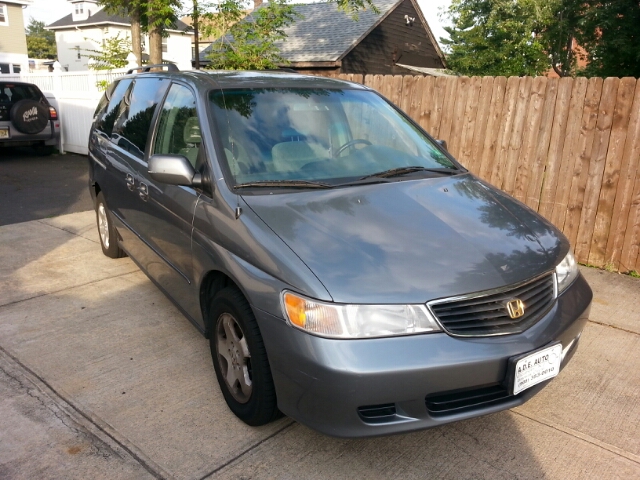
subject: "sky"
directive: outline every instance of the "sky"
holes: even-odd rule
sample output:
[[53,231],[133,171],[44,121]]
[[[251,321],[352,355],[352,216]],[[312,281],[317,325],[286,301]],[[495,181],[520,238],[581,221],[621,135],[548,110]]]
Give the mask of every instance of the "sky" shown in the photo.
[[[33,0],[32,5],[26,7],[23,11],[25,25],[27,25],[31,16],[39,21],[43,21],[47,24],[51,23],[71,13],[73,5],[66,0]],[[438,16],[440,8],[445,8],[449,5],[451,0],[417,0],[430,27],[438,42],[441,36],[446,36],[446,32],[442,29],[442,23]],[[304,0],[297,0],[302,4]]]

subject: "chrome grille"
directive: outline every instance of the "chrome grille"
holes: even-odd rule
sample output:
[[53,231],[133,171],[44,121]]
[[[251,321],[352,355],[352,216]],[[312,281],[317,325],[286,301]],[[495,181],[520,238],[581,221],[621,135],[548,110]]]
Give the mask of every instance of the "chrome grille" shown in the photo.
[[[502,335],[520,333],[535,324],[551,307],[556,296],[555,289],[555,278],[551,272],[542,276],[520,284],[503,289],[477,293],[465,296],[428,302],[428,306],[448,333],[458,336],[479,336]],[[525,309],[524,315],[518,318],[511,318],[507,309],[507,303],[518,298],[524,303]]]

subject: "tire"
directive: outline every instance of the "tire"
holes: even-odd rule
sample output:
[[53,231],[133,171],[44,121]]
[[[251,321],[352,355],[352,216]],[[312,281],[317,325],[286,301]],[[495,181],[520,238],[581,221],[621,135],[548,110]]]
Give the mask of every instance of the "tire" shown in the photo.
[[113,224],[111,214],[106,205],[102,192],[99,192],[96,198],[96,203],[95,207],[96,211],[96,217],[101,246],[105,256],[112,258],[120,258],[126,256],[125,252],[120,247],[118,243],[116,230]]
[[20,133],[32,135],[40,133],[49,125],[50,119],[50,113],[48,107],[34,100],[25,99],[17,102],[13,105],[10,111],[10,118],[13,125]]
[[241,292],[236,287],[227,287],[219,292],[212,300],[210,306],[210,348],[216,376],[227,405],[236,416],[250,426],[258,426],[266,424],[281,416],[277,406],[276,395],[265,347],[254,315],[249,304]]

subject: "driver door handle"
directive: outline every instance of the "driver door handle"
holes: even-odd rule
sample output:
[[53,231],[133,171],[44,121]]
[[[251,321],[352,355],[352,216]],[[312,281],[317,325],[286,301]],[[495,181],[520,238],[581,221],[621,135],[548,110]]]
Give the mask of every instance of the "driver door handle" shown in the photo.
[[133,192],[135,189],[135,181],[132,175],[128,173],[125,177],[125,181],[129,190]]
[[148,191],[148,186],[144,183],[141,182],[138,188],[139,192],[139,195],[142,200],[146,202],[148,199],[149,194]]

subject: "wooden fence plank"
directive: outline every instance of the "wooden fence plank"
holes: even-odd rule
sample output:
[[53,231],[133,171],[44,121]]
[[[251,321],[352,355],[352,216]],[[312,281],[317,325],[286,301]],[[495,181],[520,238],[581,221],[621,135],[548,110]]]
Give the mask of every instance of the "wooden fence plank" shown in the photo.
[[457,90],[461,79],[457,77],[446,77],[446,92],[442,109],[442,114],[440,126],[439,138],[445,140],[449,145],[451,141],[451,132],[452,124],[454,120],[456,100],[457,100]]
[[465,166],[476,174],[480,173],[481,164],[488,120],[490,112],[490,106],[492,97],[494,77],[482,77],[481,87],[478,104],[478,109],[477,113],[472,146],[471,157]]
[[420,92],[416,92],[416,88],[417,82],[420,77],[411,75],[406,75],[402,80],[402,89],[401,102],[398,104],[402,110],[410,116],[410,117],[415,119],[419,111],[419,107],[421,99]]
[[613,117],[612,125],[601,188],[597,206],[596,215],[588,262],[595,265],[606,265],[605,257],[607,241],[609,236],[611,222],[620,173],[621,164],[627,138],[627,133],[636,84],[636,79],[627,77],[622,79],[619,86]]
[[520,77],[508,77],[505,98],[502,111],[502,117],[500,122],[498,143],[492,169],[490,182],[498,188],[502,188],[504,177],[508,155],[509,143],[515,118],[516,103],[518,98],[518,93],[520,81]]
[[435,107],[434,92],[436,80],[436,77],[423,77],[417,82],[418,90],[420,93],[420,106],[419,111],[416,117],[413,117],[427,132],[433,135],[432,125]]
[[604,80],[602,98],[599,108],[599,112],[591,157],[582,213],[575,249],[576,257],[579,262],[587,262],[595,223],[595,218],[607,153],[615,105],[620,79],[611,77]]
[[490,181],[492,171],[496,153],[500,123],[507,81],[506,77],[497,77],[494,79],[492,96],[490,106],[490,114],[488,120],[486,130],[487,133],[485,137],[480,168],[478,172],[479,176],[485,180]]
[[474,153],[473,148],[474,131],[476,127],[476,119],[478,111],[478,105],[480,92],[482,84],[482,77],[473,77],[470,81],[466,100],[466,104],[464,112],[464,116],[461,120],[462,126],[462,131],[460,135],[460,143],[458,147],[458,154],[457,158],[462,164],[468,168]]
[[558,96],[557,96],[551,137],[547,159],[544,179],[541,192],[540,203],[538,212],[548,219],[551,218],[558,180],[558,172],[559,172],[563,149],[566,138],[565,136],[573,83],[573,78],[561,78],[559,84]]
[[606,263],[613,264],[616,270],[621,270],[620,260],[629,216],[635,179],[639,168],[640,158],[640,81],[637,81],[630,119],[621,168],[621,172],[613,210],[610,228],[611,233],[608,238],[605,259]]
[[430,134],[437,139],[442,139],[441,130],[442,115],[446,97],[446,91],[448,83],[448,77],[436,77],[433,95],[433,105],[430,126]]
[[628,219],[626,227],[625,236],[620,263],[620,270],[624,272],[634,270],[640,273],[640,168],[636,174],[635,185],[632,197]]
[[569,195],[571,179],[570,172],[573,172],[573,167],[575,163],[575,152],[577,148],[582,115],[584,110],[584,101],[587,89],[588,79],[583,77],[574,79],[567,123],[566,135],[566,139],[564,143],[558,177],[558,184],[550,218],[551,222],[559,228],[563,228],[566,215]]
[[457,80],[457,90],[455,95],[452,99],[451,107],[453,113],[450,132],[448,136],[448,149],[456,158],[460,156],[461,148],[460,142],[465,119],[465,111],[471,83],[471,78],[467,77],[459,77]]
[[515,111],[515,116],[513,126],[509,140],[508,147],[507,156],[504,169],[504,176],[501,189],[512,195],[515,187],[516,174],[521,152],[524,127],[526,119],[526,114],[531,96],[531,89],[533,81],[533,77],[521,77],[519,80],[518,94]]
[[563,228],[564,233],[572,245],[576,244],[582,209],[593,143],[598,115],[598,109],[601,99],[603,83],[603,78],[590,78],[588,82],[579,134],[575,154],[575,159],[569,187],[569,196],[567,202],[567,211]]
[[551,137],[556,103],[559,86],[559,79],[553,78],[547,80],[547,86],[545,92],[545,97],[539,131],[538,140],[536,146],[535,156],[531,164],[529,185],[528,185],[525,204],[537,211],[540,206],[541,192],[544,179],[544,174]]
[[526,115],[523,140],[516,172],[515,177],[515,182],[513,190],[513,196],[520,201],[525,202],[532,166],[535,156],[537,145],[540,140],[539,135],[539,131],[542,118],[547,82],[547,77],[540,76],[533,79],[531,90],[531,97]]

